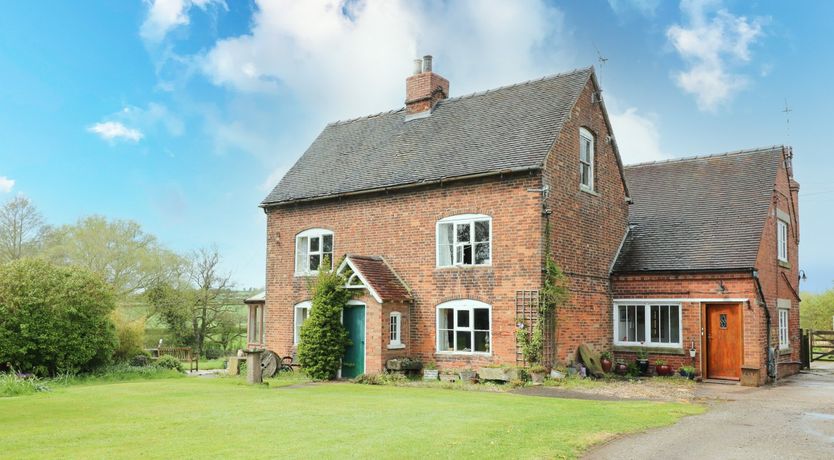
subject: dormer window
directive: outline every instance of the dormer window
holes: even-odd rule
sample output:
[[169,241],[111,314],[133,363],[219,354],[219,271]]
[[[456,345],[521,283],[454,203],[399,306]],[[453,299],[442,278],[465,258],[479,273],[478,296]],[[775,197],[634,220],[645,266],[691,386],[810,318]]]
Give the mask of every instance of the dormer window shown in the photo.
[[491,265],[491,217],[483,215],[466,214],[444,218],[437,223],[437,267],[479,265]]
[[584,128],[580,128],[579,132],[580,144],[579,148],[580,166],[580,187],[585,190],[594,191],[594,137],[591,132]]
[[328,264],[327,269],[332,269],[333,265],[333,232],[325,229],[311,229],[300,233],[296,237],[296,245],[295,268],[296,276],[311,275],[317,274],[321,266],[326,260]]

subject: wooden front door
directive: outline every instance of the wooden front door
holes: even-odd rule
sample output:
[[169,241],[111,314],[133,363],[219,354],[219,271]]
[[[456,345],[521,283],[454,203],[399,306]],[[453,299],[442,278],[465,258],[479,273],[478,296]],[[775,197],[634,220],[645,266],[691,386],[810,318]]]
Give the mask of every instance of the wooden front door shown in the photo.
[[707,378],[739,380],[741,375],[742,355],[742,324],[741,307],[737,304],[706,305],[707,345]]

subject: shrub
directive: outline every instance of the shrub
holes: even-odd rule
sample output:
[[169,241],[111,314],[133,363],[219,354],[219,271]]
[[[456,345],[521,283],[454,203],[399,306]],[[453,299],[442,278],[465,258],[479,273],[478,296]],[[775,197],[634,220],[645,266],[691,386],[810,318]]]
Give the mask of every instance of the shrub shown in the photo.
[[224,356],[224,351],[221,349],[213,348],[209,348],[204,351],[205,358],[210,360],[217,359],[223,356]]
[[113,294],[110,287],[97,275],[79,267],[60,267],[41,260],[19,260],[0,267],[0,362],[20,371],[43,376],[66,372],[90,371],[110,361],[117,343],[114,327],[109,317],[115,306]]
[[[347,332],[341,321],[342,311],[354,294],[352,290],[344,288],[346,281],[344,277],[331,270],[320,270],[319,274],[311,288],[312,292],[312,306],[309,317],[302,325],[298,350],[298,357],[302,366],[310,377],[315,380],[326,380],[335,378],[339,369],[341,361],[347,347],[350,343]],[[322,266],[329,266],[325,261]]]
[[143,350],[142,353],[136,355],[130,358],[129,365],[136,367],[143,367],[148,366],[151,362],[151,354]]
[[134,357],[143,353],[143,349],[145,338],[145,323],[144,318],[133,320],[128,319],[122,311],[116,309],[111,316],[116,330],[116,334],[118,338],[118,345],[114,353],[114,360],[117,362],[125,362]]
[[155,363],[155,367],[161,368],[175,370],[179,372],[184,372],[184,368],[180,360],[170,355],[164,355],[158,359]]

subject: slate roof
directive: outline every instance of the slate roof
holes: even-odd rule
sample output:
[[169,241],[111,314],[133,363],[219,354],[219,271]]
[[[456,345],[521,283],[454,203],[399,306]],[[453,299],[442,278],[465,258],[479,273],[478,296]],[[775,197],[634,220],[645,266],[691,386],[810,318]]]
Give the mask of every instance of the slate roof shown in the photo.
[[353,266],[379,296],[383,302],[400,301],[406,301],[411,299],[410,291],[383,258],[378,256],[371,256],[349,255],[346,257]]
[[613,271],[619,273],[650,271],[701,271],[755,268],[762,231],[771,202],[777,172],[783,159],[782,145],[715,155],[626,166],[624,170],[633,203],[630,207],[630,220],[633,225]]
[[263,291],[259,293],[248,298],[244,300],[244,303],[248,304],[253,303],[264,303],[265,301],[265,291]]
[[405,121],[405,109],[329,124],[263,201],[261,206],[432,182],[489,173],[541,168],[566,119],[588,79],[594,74],[590,67],[492,90],[438,101],[429,117]]

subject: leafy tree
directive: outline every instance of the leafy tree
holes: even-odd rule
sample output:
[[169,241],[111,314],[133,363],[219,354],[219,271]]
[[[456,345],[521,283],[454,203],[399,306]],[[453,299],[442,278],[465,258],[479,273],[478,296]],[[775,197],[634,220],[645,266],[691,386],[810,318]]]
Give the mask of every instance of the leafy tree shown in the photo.
[[822,293],[816,294],[806,292],[801,295],[802,299],[800,311],[800,321],[801,327],[807,329],[826,330],[830,330],[834,329],[834,298],[834,289],[830,289]]
[[115,306],[112,290],[98,275],[77,267],[59,267],[42,260],[22,259],[0,267],[0,366],[9,366],[16,370],[45,376],[63,372],[89,371],[109,361],[117,344],[114,327],[109,317]]
[[206,342],[213,341],[228,344],[237,337],[231,332],[229,323],[235,312],[243,302],[232,290],[231,276],[220,272],[221,256],[216,248],[205,248],[197,251],[190,257],[183,277],[172,281],[160,281],[151,286],[146,293],[146,298],[152,307],[152,312],[159,315],[161,319],[181,342],[190,344],[199,353],[203,353]]
[[28,256],[34,255],[38,250],[48,229],[43,220],[41,215],[29,198],[19,194],[5,203],[0,209],[0,262],[15,260]]
[[51,233],[47,243],[46,254],[50,260],[65,265],[77,265],[102,275],[107,282],[112,285],[119,301],[124,301],[132,295],[139,294],[161,279],[167,279],[177,276],[182,269],[182,258],[161,246],[154,236],[143,231],[138,223],[132,221],[118,220],[110,221],[101,216],[90,216],[81,219],[74,225],[63,226]]
[[[305,370],[313,379],[322,380],[332,379],[336,377],[343,356],[350,343],[348,332],[341,322],[342,310],[354,295],[354,291],[345,288],[346,279],[332,270],[320,270],[315,282],[311,287],[312,305],[309,317],[302,325],[298,350],[298,358]],[[330,265],[324,262],[323,267]]]

